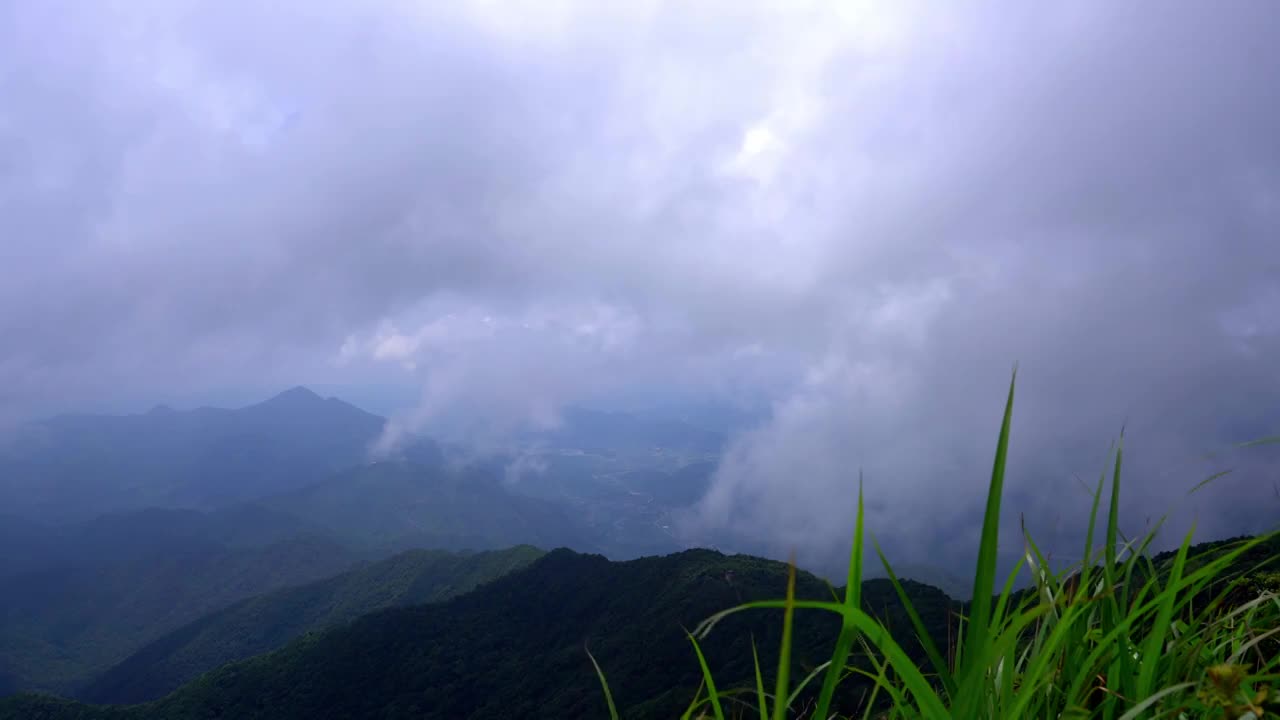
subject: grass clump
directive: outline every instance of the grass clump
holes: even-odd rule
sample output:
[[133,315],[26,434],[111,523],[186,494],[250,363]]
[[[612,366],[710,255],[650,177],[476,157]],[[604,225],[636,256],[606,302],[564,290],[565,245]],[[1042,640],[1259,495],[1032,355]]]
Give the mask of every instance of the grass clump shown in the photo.
[[[998,528],[1017,371],[1006,401],[989,489],[972,596],[958,617],[961,630],[945,654],[935,644],[879,546],[874,548],[912,623],[911,632],[890,631],[860,605],[864,541],[861,487],[844,597],[825,602],[794,598],[794,563],[785,599],[744,603],[708,618],[690,634],[705,681],[683,717],[723,717],[731,699],[739,717],[773,718],[999,719],[1014,718],[1133,720],[1140,718],[1221,718],[1257,720],[1280,717],[1280,575],[1273,567],[1277,534],[1217,544],[1209,550],[1192,554],[1192,530],[1174,554],[1153,558],[1148,552],[1160,525],[1140,538],[1124,538],[1118,523],[1123,454],[1123,432],[1109,472],[1103,473],[1095,489],[1081,561],[1054,572],[1024,527],[1024,556],[1001,586],[996,585]],[[728,615],[762,609],[782,609],[784,628],[773,693],[767,693],[757,656],[755,688],[719,693],[698,644]],[[797,610],[835,613],[842,620],[830,659],[792,687],[790,672],[790,628]],[[840,688],[852,676],[871,682],[871,691],[852,698]],[[918,667],[902,646],[919,642],[929,661]],[[1015,591],[1016,578],[1025,569],[1035,581],[1030,589]],[[1099,519],[1105,523],[1101,546],[1094,545]],[[1098,516],[1104,498],[1109,502],[1105,517]]]

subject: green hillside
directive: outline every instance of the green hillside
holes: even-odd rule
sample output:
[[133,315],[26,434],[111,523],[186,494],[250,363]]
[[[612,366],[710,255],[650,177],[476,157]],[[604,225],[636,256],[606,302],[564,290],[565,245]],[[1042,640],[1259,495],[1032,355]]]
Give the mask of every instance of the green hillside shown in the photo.
[[[171,634],[107,674],[96,691],[137,697],[196,669],[183,663],[208,661],[227,642],[243,651],[255,642],[245,636],[264,631],[278,641],[304,624],[341,623],[360,611],[358,606],[382,603],[389,607],[320,633],[306,633],[279,650],[225,666],[197,678],[160,700],[133,706],[89,705],[47,696],[19,695],[0,702],[0,720],[124,720],[206,718],[551,718],[607,716],[604,698],[585,650],[588,646],[606,673],[622,718],[675,718],[696,694],[702,678],[685,632],[716,612],[755,599],[777,599],[785,593],[786,566],[758,558],[698,550],[619,563],[562,549],[442,604],[394,608],[396,598],[439,597],[478,579],[463,568],[467,560],[434,553],[412,553],[324,582],[244,602]],[[729,615],[701,643],[720,690],[751,686],[753,639],[769,686],[780,634],[777,612]],[[796,618],[792,657],[792,685],[828,658],[839,624],[824,613],[800,612]],[[894,634],[913,663],[926,664],[899,598],[886,579],[863,583],[862,606]],[[948,649],[955,637],[954,614],[968,610],[935,588],[904,580],[903,588],[938,647]],[[1246,604],[1263,591],[1280,589],[1267,565],[1280,560],[1280,539],[1274,536],[1238,558],[1217,587],[1243,572],[1251,579],[1227,600]],[[865,679],[849,675],[837,689],[836,706],[847,710],[859,704],[869,687]],[[796,594],[799,599],[830,600],[833,588],[801,571]],[[440,579],[414,574],[424,563],[456,573],[456,586],[423,587]],[[1229,543],[1212,543],[1190,549],[1187,569],[1205,562]],[[501,552],[470,557],[525,563],[537,552],[525,547],[506,559]],[[1167,568],[1177,557],[1167,552],[1152,558],[1154,569]],[[1274,636],[1256,645],[1260,653],[1280,653]],[[1035,591],[1015,593],[1011,603],[1035,602]],[[870,668],[856,647],[850,665]],[[815,683],[796,702],[802,708]]]
[[542,555],[542,551],[527,545],[504,550],[469,554],[415,550],[320,581],[247,599],[178,629],[154,641],[99,677],[80,696],[91,701],[116,704],[135,703],[158,698],[206,671],[280,647],[303,634],[344,623],[375,610],[441,601],[456,596],[526,565]]
[[[60,567],[20,573],[4,578],[4,592],[0,594],[0,684],[16,689],[38,689],[68,693],[165,633],[241,599],[291,585],[313,581],[348,569],[358,557],[326,537],[304,535],[260,547],[236,548],[198,538],[178,539],[170,536],[148,548],[142,548],[86,566]],[[141,527],[139,537],[148,537]]]
[[[609,675],[613,692],[628,718],[668,718],[679,714],[698,688],[700,677],[685,631],[715,612],[747,599],[777,597],[785,590],[786,568],[782,563],[700,550],[623,562],[558,549],[521,570],[446,603],[381,611],[325,633],[308,635],[275,652],[210,672],[156,703],[126,708],[93,707],[39,696],[19,696],[0,703],[0,718],[273,718],[544,718],[599,717],[605,713],[604,700],[583,646],[588,646]],[[727,619],[702,646],[724,684],[748,682],[752,674],[751,645],[753,635],[762,657],[776,656],[779,622],[772,612]],[[828,654],[835,627],[828,617],[800,616],[795,630],[797,672],[813,668]],[[944,641],[950,600],[936,589],[909,582],[908,588],[928,626]],[[908,623],[887,581],[866,583],[867,605],[896,626]],[[797,595],[817,599],[830,598],[828,584],[802,572]],[[844,688],[851,697],[862,688],[852,681]]]

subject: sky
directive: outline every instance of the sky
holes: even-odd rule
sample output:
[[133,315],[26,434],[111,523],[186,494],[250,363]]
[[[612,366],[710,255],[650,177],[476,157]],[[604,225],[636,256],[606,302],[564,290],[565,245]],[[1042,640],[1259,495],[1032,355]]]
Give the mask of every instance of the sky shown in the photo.
[[[1126,428],[1126,526],[1136,531],[1165,512],[1202,535],[1228,536],[1272,526],[1280,515],[1276,451],[1226,449],[1280,428],[1280,42],[1280,6],[1267,0],[1044,4],[746,0],[695,3],[555,1],[247,0],[0,0],[0,421],[11,423],[55,412],[260,393],[304,383],[397,399],[394,433],[415,432],[448,415],[487,437],[554,422],[565,405],[650,396],[768,407],[768,421],[733,438],[706,498],[681,522],[688,541],[735,541],[819,561],[847,544],[859,471],[864,475],[870,529],[907,561],[947,561],[973,546],[1013,363],[1019,368],[1005,524],[1015,530],[1020,517],[1051,545],[1076,537],[1113,440]],[[1237,471],[1190,498],[1185,491],[1223,466]]]

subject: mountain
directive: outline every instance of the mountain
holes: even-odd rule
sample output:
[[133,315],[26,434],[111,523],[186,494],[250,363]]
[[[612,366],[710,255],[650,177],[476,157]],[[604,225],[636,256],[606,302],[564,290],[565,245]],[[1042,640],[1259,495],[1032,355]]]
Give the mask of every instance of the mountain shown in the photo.
[[37,569],[48,565],[52,558],[54,550],[53,546],[56,530],[48,525],[14,515],[0,514],[0,548],[22,548],[23,552],[0,552],[0,580],[8,575]]
[[[605,671],[622,714],[629,718],[669,718],[679,715],[701,682],[695,656],[682,628],[691,628],[713,613],[751,599],[782,597],[788,570],[781,563],[702,550],[622,562],[557,549],[526,567],[442,604],[383,610],[323,633],[303,636],[280,650],[207,673],[155,703],[126,707],[98,707],[27,694],[0,703],[0,718],[169,719],[219,717],[288,719],[293,718],[556,718],[605,716],[605,702],[583,645],[588,646]],[[762,658],[777,657],[781,613],[760,611],[726,618],[702,645],[721,688],[746,685],[752,676],[751,645],[753,636]],[[795,672],[799,678],[827,658],[839,619],[821,613],[798,613],[794,639]],[[927,625],[943,641],[951,602],[938,590],[908,582],[907,587]],[[908,623],[887,581],[869,581],[864,587],[866,607],[897,627]],[[831,588],[816,578],[800,572],[796,592],[800,598],[830,598]],[[845,701],[858,696],[861,687],[853,680],[841,688]],[[905,650],[919,657],[920,649],[909,643]]]
[[[95,706],[31,693],[0,701],[0,720],[120,720],[208,718],[381,718],[598,717],[606,714],[605,702],[585,650],[588,646],[605,672],[622,715],[633,719],[676,717],[697,691],[701,677],[684,631],[718,611],[755,599],[782,597],[787,570],[781,563],[700,549],[620,563],[561,549],[465,594],[439,604],[385,609],[323,632],[303,635],[279,650],[209,672],[159,700],[133,706]],[[721,691],[751,686],[753,641],[767,670],[778,647],[780,618],[777,611],[754,611],[724,618],[701,644]],[[1273,536],[1238,560],[1234,568],[1194,601],[1197,607],[1222,590],[1232,589],[1226,608],[1255,599],[1261,586],[1280,587],[1274,568],[1280,556],[1280,536]],[[793,643],[793,681],[798,681],[827,658],[838,627],[837,617],[802,610],[796,616]],[[869,580],[863,584],[863,607],[892,629],[910,658],[922,662],[921,650],[911,637],[908,619],[887,580]],[[925,626],[940,646],[954,631],[948,620],[965,609],[938,589],[905,580],[904,587]],[[824,599],[838,591],[806,573],[797,573],[797,598]],[[867,682],[851,674],[838,689],[837,705],[848,709],[861,698]],[[1192,547],[1189,569],[1228,546],[1225,542]],[[1261,638],[1260,652],[1280,652],[1276,639]],[[1152,568],[1168,567],[1170,552],[1152,558]],[[1245,573],[1245,585],[1228,583]],[[864,657],[851,660],[867,669]]]
[[[894,563],[893,568],[895,575],[901,578],[908,578],[941,589],[952,597],[970,597],[972,593],[973,578],[961,576],[940,566],[927,563]],[[869,571],[869,576],[883,576],[883,571]]]
[[42,529],[38,539],[23,547],[44,564],[35,568],[9,562],[0,597],[0,681],[10,689],[41,689],[68,692],[164,633],[243,598],[291,585],[314,581],[347,569],[361,557],[346,547],[322,535],[293,532],[302,526],[254,508],[210,514],[179,510],[151,510],[113,515],[73,526]]
[[381,434],[385,420],[334,398],[325,399],[300,386],[257,404],[238,409],[201,408],[186,412],[161,407],[144,414],[118,416],[96,415],[64,415],[22,427],[0,452],[0,502],[8,513],[49,519],[85,518],[102,512],[152,506],[209,508],[298,488],[333,472],[364,461],[370,444]]
[[721,433],[692,424],[683,420],[656,415],[594,410],[571,406],[562,412],[560,425],[552,430],[529,434],[530,439],[552,447],[581,449],[588,451],[649,452],[658,451],[692,454],[711,454],[721,452],[727,439]]
[[415,550],[320,581],[244,600],[171,632],[147,645],[97,678],[79,696],[90,701],[106,703],[135,703],[159,698],[206,671],[280,647],[303,634],[346,623],[375,610],[441,601],[471,590],[530,563],[542,555],[542,551],[527,545],[505,550],[470,554]]
[[22,548],[22,553],[0,553],[0,579],[37,570],[48,572],[91,568],[145,556],[157,549],[192,543],[201,543],[240,548],[258,547],[285,540],[301,534],[316,534],[316,529],[290,515],[251,505],[240,505],[209,512],[193,510],[152,508],[106,514],[86,521],[57,525],[52,525],[15,517],[0,517],[0,547]]
[[261,501],[262,508],[287,515],[363,547],[401,549],[412,547],[482,550],[526,544],[548,547],[568,546],[583,549],[596,548],[596,537],[559,503],[513,494],[502,483],[501,467],[483,463],[430,466],[403,460],[392,460],[353,467],[311,485]]

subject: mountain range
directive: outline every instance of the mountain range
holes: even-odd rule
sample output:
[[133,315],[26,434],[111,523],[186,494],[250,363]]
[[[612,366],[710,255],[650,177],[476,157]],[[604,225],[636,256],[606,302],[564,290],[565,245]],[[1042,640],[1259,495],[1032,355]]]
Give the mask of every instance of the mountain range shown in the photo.
[[361,556],[329,536],[300,533],[277,539],[263,534],[261,543],[245,543],[246,537],[232,538],[234,521],[224,523],[194,511],[153,510],[112,517],[51,534],[52,546],[30,541],[14,547],[27,547],[48,560],[43,567],[10,569],[0,580],[0,673],[11,687],[70,692],[151,639],[233,602],[274,589],[325,578],[351,567]]
[[277,649],[296,637],[348,623],[365,614],[381,609],[437,602],[459,595],[533,562],[544,553],[530,545],[474,554],[415,549],[323,580],[246,599],[183,626],[151,642],[105,672],[75,695],[97,703],[136,703],[159,698],[201,674],[225,664]]
[[21,426],[0,450],[0,504],[10,514],[60,521],[90,518],[101,513],[158,506],[210,509],[302,487],[334,472],[366,461],[369,445],[381,435],[386,420],[334,398],[325,399],[300,386],[255,405],[237,409],[203,408],[180,412],[162,406],[136,415],[65,415]]
[[[620,562],[561,549],[447,602],[381,610],[323,632],[301,636],[281,649],[204,674],[161,699],[129,707],[91,706],[38,695],[22,695],[0,703],[0,718],[275,718],[555,718],[604,716],[605,703],[585,650],[589,648],[603,667],[625,718],[677,717],[700,683],[696,660],[684,632],[713,613],[747,600],[781,597],[788,570],[782,563],[700,550]],[[775,612],[731,617],[718,625],[702,646],[713,669],[726,686],[750,682],[752,641],[763,658],[776,654],[781,620]],[[801,613],[795,627],[796,672],[806,672],[826,659],[833,618]],[[940,591],[908,581],[906,585],[922,617],[940,641],[945,641],[951,601]],[[886,580],[864,584],[866,606],[892,624],[910,622]],[[157,664],[138,660],[113,671],[129,687],[146,686]],[[832,589],[817,577],[799,574],[797,597],[828,599]],[[845,702],[854,702],[864,687],[851,681],[843,689]],[[155,652],[162,678],[174,664],[165,652]],[[184,641],[218,620],[173,635]],[[259,601],[269,605],[282,602],[283,592]],[[182,648],[185,643],[173,641],[156,645]]]
[[[368,452],[387,421],[337,400],[297,388],[241,409],[157,410],[130,416],[62,416],[23,427],[0,449],[0,543],[23,552],[0,554],[0,696],[37,690],[101,702],[155,702],[145,708],[223,707],[199,674],[230,663],[216,688],[230,687],[267,661],[252,655],[274,651],[270,674],[318,673],[327,660],[308,649],[323,641],[374,653],[348,627],[421,638],[432,651],[402,647],[378,662],[402,663],[441,678],[483,672],[483,662],[497,663],[512,679],[513,694],[494,698],[519,705],[536,677],[559,684],[584,658],[579,644],[589,636],[601,659],[616,666],[631,706],[641,717],[684,696],[689,684],[683,636],[670,631],[745,597],[775,596],[782,566],[743,556],[729,558],[707,550],[684,553],[670,529],[672,512],[701,498],[710,482],[725,437],[678,419],[572,410],[559,428],[511,447],[483,452],[412,437],[393,454],[375,460]],[[572,697],[531,695],[540,707],[571,715],[600,700],[590,674]],[[664,667],[636,670],[622,650],[662,636]],[[462,713],[476,700],[455,678],[430,703]],[[941,623],[950,602],[938,590],[911,584]],[[22,696],[4,707],[62,707],[61,701]],[[890,617],[899,612],[883,586],[868,585]],[[724,654],[730,678],[742,676],[741,655]],[[420,614],[433,629],[390,627]],[[538,667],[538,647],[554,648],[555,664]],[[828,592],[818,579],[804,575],[805,592]],[[484,645],[475,662],[463,649],[471,641]],[[149,717],[151,710],[120,710],[121,716]],[[405,608],[455,597],[435,609]],[[543,557],[530,547],[566,548]],[[546,631],[530,639],[522,622]],[[751,626],[763,643],[774,631]],[[606,628],[622,625],[629,630],[609,637]]]
[[600,541],[563,506],[549,501],[512,493],[502,486],[500,473],[483,465],[452,467],[445,465],[427,466],[400,459],[352,467],[306,487],[258,501],[261,507],[284,514],[360,546],[400,548],[410,546],[450,549],[491,549],[525,543],[546,547],[569,546],[595,549]]
[[[789,569],[782,563],[700,549],[621,562],[562,549],[543,554],[525,547],[510,551],[439,561],[431,554],[409,555],[303,588],[265,595],[195,623],[158,641],[108,673],[90,689],[100,699],[155,697],[182,677],[195,677],[165,696],[136,705],[94,705],[45,695],[23,694],[0,701],[0,720],[115,720],[233,718],[272,720],[347,718],[553,718],[606,716],[607,708],[588,650],[605,673],[622,717],[643,719],[677,717],[693,698],[702,680],[686,631],[717,612],[752,600],[782,597]],[[776,657],[781,632],[780,612],[760,610],[723,618],[699,644],[722,693],[752,686],[753,656]],[[1193,600],[1198,607],[1228,588],[1225,609],[1256,600],[1259,582],[1278,588],[1274,565],[1280,558],[1280,536],[1273,535],[1236,560],[1235,567]],[[791,653],[793,680],[803,677],[826,661],[839,623],[835,616],[801,610],[796,616]],[[967,608],[936,588],[906,580],[902,586],[934,644],[947,649]],[[867,580],[862,585],[862,607],[890,629],[910,628],[912,621],[888,580]],[[841,591],[802,570],[795,579],[797,599],[827,599]],[[864,699],[869,680],[852,674],[839,687],[835,706],[850,711]],[[272,645],[278,649],[197,675],[206,664]],[[1230,542],[1196,545],[1188,554],[1192,568]],[[918,663],[924,660],[921,644],[894,630],[905,653]],[[1280,653],[1280,640],[1260,635],[1255,644],[1261,653]],[[1175,557],[1165,552],[1143,567],[1168,569]],[[856,651],[849,663],[870,671],[868,660]],[[764,659],[764,686],[772,686],[771,663]],[[474,588],[438,602],[406,604],[443,598],[467,585]],[[415,594],[411,589],[425,576],[430,587]],[[803,707],[814,689],[811,685],[795,702]]]
[[[525,544],[631,557],[680,547],[660,526],[665,507],[637,494],[640,483],[617,484],[617,476],[672,464],[670,456],[649,456],[649,442],[662,433],[660,420],[630,424],[648,429],[643,453],[562,449],[565,463],[553,462],[552,477],[575,477],[572,486],[553,481],[540,491],[513,481],[508,468],[518,454],[454,452],[451,456],[427,437],[411,437],[387,458],[372,462],[369,449],[381,434],[387,420],[335,399],[298,387],[246,408],[177,410],[161,407],[136,415],[65,415],[24,425],[0,443],[0,547],[21,549],[0,554],[0,696],[24,689],[76,693],[111,666],[172,631],[251,596],[328,578],[359,563],[375,562],[407,549],[492,550]],[[560,443],[572,443],[575,430],[565,425],[558,434]],[[594,415],[574,413],[574,422],[589,429]],[[616,413],[609,416],[614,426],[629,426]]]

